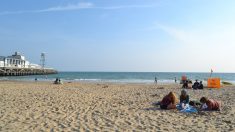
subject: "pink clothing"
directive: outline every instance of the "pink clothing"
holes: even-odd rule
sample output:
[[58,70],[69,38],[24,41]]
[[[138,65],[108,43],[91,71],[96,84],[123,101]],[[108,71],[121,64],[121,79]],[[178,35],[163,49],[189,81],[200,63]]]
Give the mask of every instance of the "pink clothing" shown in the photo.
[[217,101],[212,99],[209,99],[206,103],[206,105],[209,107],[206,109],[211,110],[220,110],[220,102]]

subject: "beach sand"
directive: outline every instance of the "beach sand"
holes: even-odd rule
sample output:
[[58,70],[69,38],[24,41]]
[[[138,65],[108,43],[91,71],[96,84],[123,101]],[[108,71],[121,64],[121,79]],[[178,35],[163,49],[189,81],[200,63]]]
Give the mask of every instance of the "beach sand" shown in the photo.
[[20,82],[0,81],[0,131],[52,131],[50,132],[57,131],[235,131],[235,86],[224,87],[220,89],[208,89],[195,91],[191,90],[188,90],[191,100],[198,100],[203,96],[223,101],[223,110],[219,112],[204,112],[192,114],[188,114],[182,113],[176,110],[161,110],[157,107],[153,106],[152,103],[159,101],[167,94],[171,91],[175,92],[179,96],[181,90],[180,85],[174,84],[161,85],[147,84],[109,84],[87,83],[66,83],[63,85],[57,85],[47,82]]

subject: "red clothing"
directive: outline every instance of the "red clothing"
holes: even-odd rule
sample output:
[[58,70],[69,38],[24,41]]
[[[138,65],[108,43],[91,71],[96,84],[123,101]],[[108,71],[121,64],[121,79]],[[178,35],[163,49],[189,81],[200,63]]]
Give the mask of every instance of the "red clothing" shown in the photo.
[[211,99],[209,99],[206,103],[206,105],[209,107],[206,109],[211,110],[219,110],[220,108],[220,103],[218,101]]
[[173,102],[171,98],[169,96],[165,96],[161,102],[161,105],[166,105],[167,106]]

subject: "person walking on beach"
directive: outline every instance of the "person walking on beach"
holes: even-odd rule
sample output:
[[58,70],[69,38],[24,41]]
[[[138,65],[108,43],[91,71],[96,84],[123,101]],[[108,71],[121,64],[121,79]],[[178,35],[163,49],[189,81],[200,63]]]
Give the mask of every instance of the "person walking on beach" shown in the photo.
[[155,82],[157,85],[157,81],[158,81],[156,76],[155,78]]
[[175,76],[175,83],[177,83],[177,78]]

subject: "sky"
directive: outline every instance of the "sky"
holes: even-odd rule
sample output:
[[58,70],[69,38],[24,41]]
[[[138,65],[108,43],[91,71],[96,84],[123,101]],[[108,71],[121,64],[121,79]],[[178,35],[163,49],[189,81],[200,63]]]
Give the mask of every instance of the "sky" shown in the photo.
[[40,63],[40,53],[46,52],[46,65],[62,71],[88,71],[141,72],[208,72],[212,69],[216,72],[235,72],[235,61],[233,61],[235,56],[235,0],[39,0],[0,0],[0,56],[7,56],[12,54],[16,51],[21,52],[31,62],[36,63]]

